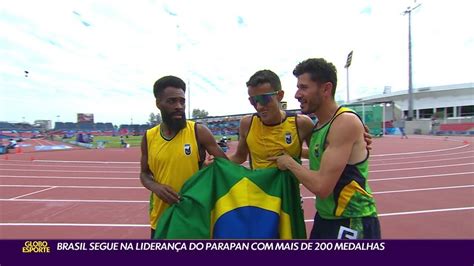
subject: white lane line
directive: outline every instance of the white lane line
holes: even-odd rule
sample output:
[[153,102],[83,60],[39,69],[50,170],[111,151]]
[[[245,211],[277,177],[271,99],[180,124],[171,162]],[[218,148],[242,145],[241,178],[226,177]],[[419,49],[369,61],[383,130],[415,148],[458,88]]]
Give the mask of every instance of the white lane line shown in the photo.
[[380,157],[391,156],[404,155],[419,154],[430,153],[448,151],[452,150],[461,149],[470,146],[470,144],[466,144],[461,146],[443,149],[433,150],[424,151],[420,151],[401,153],[384,154],[380,154],[370,155],[370,157]]
[[443,168],[452,167],[457,167],[461,166],[474,165],[474,163],[462,163],[464,164],[459,164],[441,165],[431,166],[421,167],[403,168],[399,168],[380,170],[369,170],[369,173],[383,172],[400,171],[416,170],[423,169]]
[[0,199],[0,203],[1,201],[6,202],[4,201],[11,202],[20,202],[18,201],[25,202],[66,202],[85,203],[142,203],[149,203],[149,201],[147,200],[88,200],[68,199],[17,199],[13,200],[9,199]]
[[[470,175],[474,174],[474,172],[460,172],[456,173],[452,173],[431,175],[409,176],[396,177],[388,178],[370,179],[369,182],[377,182],[399,180],[405,180],[414,179],[429,178],[446,177],[453,176]],[[140,186],[134,187],[128,187],[106,186],[79,186],[57,185],[15,185],[17,184],[10,185],[4,184],[0,186],[1,187],[46,187],[55,186],[59,188],[144,188]],[[34,178],[47,179],[51,178],[58,179],[96,179],[100,180],[109,179],[117,179],[121,180],[128,179],[136,180],[138,178],[118,178],[86,177],[49,177],[47,178],[41,177],[19,176],[21,178]],[[7,176],[14,178],[18,176]],[[302,184],[299,185],[302,186]]]
[[379,214],[380,217],[389,216],[410,215],[411,214],[433,213],[438,212],[457,211],[470,210],[474,210],[474,207],[461,207],[460,208],[456,208],[436,209],[428,210],[412,211],[402,212]]
[[72,163],[97,164],[135,164],[139,165],[141,163],[139,162],[128,162],[110,161],[73,161],[55,160],[35,160],[35,162],[46,163]]
[[474,156],[468,156],[464,157],[460,157],[448,158],[439,159],[425,160],[413,161],[395,162],[388,163],[372,164],[371,162],[370,167],[378,166],[395,165],[400,165],[418,163],[428,163],[433,162],[448,161],[464,159],[471,159],[471,161],[474,160]]
[[[464,142],[465,140],[471,138],[468,136],[465,137],[461,136],[454,136],[457,138],[454,138],[446,136],[439,136],[419,135],[411,135],[409,136],[413,139],[420,139],[445,141],[458,142]],[[384,137],[389,138],[395,138],[399,139],[400,137],[400,135],[384,135]]]
[[374,196],[376,194],[384,194],[401,193],[408,192],[427,191],[436,190],[453,189],[457,189],[474,187],[474,185],[464,185],[462,186],[453,186],[439,187],[425,188],[413,189],[399,190],[387,191],[373,192]]
[[[63,186],[59,185],[54,185],[55,188],[63,188],[84,189],[146,189],[142,186],[73,186],[67,185]],[[53,187],[53,185],[10,185],[2,184],[0,187],[24,188],[40,188]]]
[[[390,213],[378,214],[379,217],[394,216],[407,215],[422,214],[429,213],[446,212],[457,211],[474,210],[474,207],[460,207],[458,208],[452,208],[438,209],[422,210],[416,211],[398,212]],[[307,223],[312,223],[314,219],[305,219],[306,224]]]
[[[412,192],[425,191],[438,190],[453,189],[457,189],[474,187],[474,185],[465,185],[461,186],[454,186],[438,187],[426,188],[412,189],[400,190],[384,191],[374,192],[371,194],[388,194],[399,193]],[[314,196],[305,196],[301,198],[304,200],[309,199],[316,199],[316,197]]]
[[0,177],[11,179],[9,178],[13,178],[36,179],[66,179],[81,180],[79,179],[88,180],[139,180],[138,176],[134,178],[124,177],[84,177],[64,176],[29,176],[9,175],[0,175]]
[[[149,224],[107,224],[99,223],[95,224],[89,223],[0,223],[0,226],[51,226],[49,227],[57,226],[62,227],[60,226],[71,227],[149,227]],[[378,216],[381,217],[392,216],[409,215],[430,213],[445,212],[458,211],[473,210],[474,207],[462,207],[458,208],[452,208],[438,209],[424,210],[414,211],[400,212],[379,214]],[[314,219],[305,219],[305,223],[312,223]]]
[[[21,166],[33,168],[31,167],[37,167],[66,168],[75,168],[73,169],[82,168],[91,168],[110,169],[108,168],[115,169],[133,169],[140,170],[140,166],[130,166],[100,165],[50,165],[29,163],[25,164],[26,163],[20,164],[16,164],[0,163],[0,166],[11,166],[9,167],[16,166]],[[24,162],[26,161],[21,161]]]
[[304,199],[302,200],[312,199],[316,199],[316,197],[314,196],[305,196],[300,198]]
[[51,227],[55,226],[76,227],[150,227],[150,224],[93,224],[87,223],[89,224],[73,223],[0,223],[0,226],[51,226]]
[[[125,200],[90,200],[68,199],[17,199],[13,200],[9,199],[0,199],[0,201],[16,201],[39,202],[68,202],[91,203],[149,203],[149,201]],[[377,192],[373,192],[373,194],[385,194],[398,193],[411,192],[424,191],[435,190],[452,189],[467,188],[474,187],[474,185],[467,185],[463,186],[440,187],[430,188],[415,189],[405,190],[385,191]],[[315,199],[315,196],[306,196],[301,198],[304,200],[309,199]]]
[[35,139],[32,139],[33,143],[34,141],[36,145],[37,144],[39,146],[44,146],[41,142]]
[[373,179],[369,179],[369,182],[390,181],[396,180],[415,179],[423,178],[438,177],[454,176],[463,175],[467,175],[474,174],[474,172],[461,172],[457,173],[452,173],[442,174],[430,175],[410,176],[401,177],[383,178]]
[[29,193],[15,197],[8,199],[11,200],[19,200],[21,198],[32,195],[40,193],[46,191],[56,188],[54,185],[53,187],[49,187],[41,190]]
[[377,159],[375,159],[369,158],[370,162],[386,162],[384,161],[392,162],[398,160],[403,160],[421,158],[439,157],[443,157],[457,155],[469,153],[471,154],[471,157],[474,156],[474,150],[471,150],[467,151],[453,153],[439,154],[426,155],[420,156],[414,156],[397,158]]
[[2,170],[14,171],[27,172],[60,172],[67,173],[65,172],[72,173],[128,173],[139,174],[139,171],[94,171],[81,170],[77,171],[69,170],[49,170],[29,169],[19,169],[21,168],[15,169],[10,169],[2,168]]
[[51,146],[53,146],[58,145],[50,141],[43,139],[42,141]]

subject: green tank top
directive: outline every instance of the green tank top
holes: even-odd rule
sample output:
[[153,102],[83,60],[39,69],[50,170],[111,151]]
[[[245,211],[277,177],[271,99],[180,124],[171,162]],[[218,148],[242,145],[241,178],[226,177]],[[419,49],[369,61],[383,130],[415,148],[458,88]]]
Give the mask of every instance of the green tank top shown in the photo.
[[[322,218],[329,219],[337,219],[359,217],[375,217],[377,214],[375,203],[371,190],[368,184],[368,152],[367,157],[362,161],[353,165],[347,164],[344,169],[331,194],[326,198],[316,198],[316,207],[317,211]],[[335,118],[339,115],[345,112],[350,112],[356,114],[353,110],[344,107],[340,107],[330,121],[320,128],[314,130],[311,139],[309,149],[310,169],[318,171],[320,168],[321,160],[323,156],[328,133]]]

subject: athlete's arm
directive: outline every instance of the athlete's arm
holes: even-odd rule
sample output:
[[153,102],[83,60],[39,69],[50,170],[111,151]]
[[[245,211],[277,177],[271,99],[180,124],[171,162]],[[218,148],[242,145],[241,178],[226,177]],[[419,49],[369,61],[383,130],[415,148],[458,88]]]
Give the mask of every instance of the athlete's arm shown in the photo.
[[197,124],[196,127],[198,139],[198,145],[202,146],[209,154],[215,157],[219,157],[223,158],[228,159],[226,155],[223,151],[218,145],[211,132],[207,127],[201,124]]
[[306,168],[294,161],[290,156],[286,155],[270,158],[276,160],[279,168],[282,170],[289,170],[299,179],[301,183],[318,197],[325,198],[331,194],[346,165],[349,161],[354,145],[363,134],[364,129],[358,118],[354,115],[345,113],[338,116],[334,121],[328,134],[327,141],[328,145],[325,149],[321,163],[320,171],[313,171]]
[[237,148],[234,154],[230,155],[229,158],[232,162],[239,164],[241,164],[246,161],[249,153],[249,150],[247,144],[247,136],[252,118],[251,114],[242,118],[240,122],[239,131],[239,138]]
[[300,141],[302,145],[302,150],[301,157],[307,159],[309,158],[308,148],[303,145],[303,143],[306,143],[306,146],[309,146],[311,136],[314,126],[313,121],[308,116],[304,115],[298,114],[297,121],[298,130]]
[[370,150],[373,148],[371,146],[372,142],[372,135],[371,137],[370,132],[368,126],[364,124],[364,141],[365,141],[367,145],[367,149]]
[[179,201],[179,195],[169,186],[162,184],[160,184],[154,180],[153,175],[149,167],[148,162],[148,151],[146,133],[145,133],[142,139],[141,148],[141,157],[140,166],[141,164],[140,180],[143,186],[149,190],[157,195],[160,199],[169,204],[175,203]]

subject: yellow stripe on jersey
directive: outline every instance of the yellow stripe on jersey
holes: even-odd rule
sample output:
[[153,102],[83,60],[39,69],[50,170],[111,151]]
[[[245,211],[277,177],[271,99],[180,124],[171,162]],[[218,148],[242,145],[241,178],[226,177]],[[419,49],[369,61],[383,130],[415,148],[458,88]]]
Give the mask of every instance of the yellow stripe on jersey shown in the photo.
[[[176,136],[169,140],[165,139],[161,134],[159,125],[147,131],[148,165],[157,183],[164,184],[172,187],[178,193],[186,180],[199,170],[199,153],[195,130],[195,122],[191,121],[187,121],[186,127],[181,130]],[[150,199],[150,223],[152,228],[155,229],[158,219],[164,211],[169,205],[164,202],[153,193]]]
[[357,191],[362,194],[372,199],[372,195],[370,194],[361,187],[357,182],[353,180],[347,185],[343,188],[337,200],[337,207],[335,212],[335,216],[341,216],[343,213],[348,204],[352,197],[356,192]]
[[301,154],[301,145],[297,129],[296,116],[287,116],[281,124],[270,126],[264,125],[260,118],[256,114],[252,118],[251,125],[247,137],[247,143],[250,154],[250,165],[252,169],[259,169],[263,168],[276,167],[276,163],[272,161],[268,161],[267,158],[280,155],[285,152],[294,158],[300,158]]

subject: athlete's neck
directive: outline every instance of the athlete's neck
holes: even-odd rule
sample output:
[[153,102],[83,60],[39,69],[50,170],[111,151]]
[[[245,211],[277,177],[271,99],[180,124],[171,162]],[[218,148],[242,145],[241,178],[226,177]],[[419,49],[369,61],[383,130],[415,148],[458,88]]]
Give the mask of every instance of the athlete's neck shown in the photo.
[[176,131],[174,130],[166,124],[167,123],[162,122],[160,128],[161,134],[164,138],[169,139],[173,138],[179,131]]
[[315,114],[318,119],[318,127],[324,125],[331,120],[331,119],[334,115],[338,109],[339,107],[335,101],[330,101],[325,105],[321,106],[315,113]]
[[270,120],[264,123],[265,125],[270,126],[278,125],[282,123],[285,120],[286,116],[286,112],[279,110],[278,114],[277,114]]

